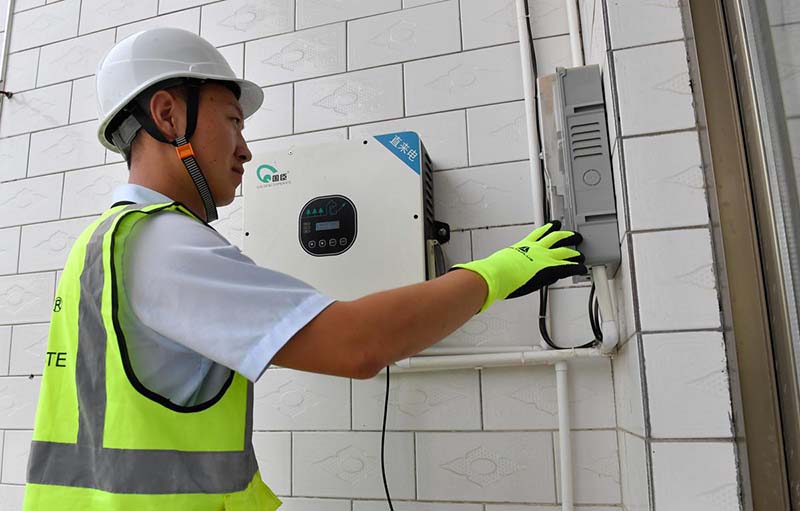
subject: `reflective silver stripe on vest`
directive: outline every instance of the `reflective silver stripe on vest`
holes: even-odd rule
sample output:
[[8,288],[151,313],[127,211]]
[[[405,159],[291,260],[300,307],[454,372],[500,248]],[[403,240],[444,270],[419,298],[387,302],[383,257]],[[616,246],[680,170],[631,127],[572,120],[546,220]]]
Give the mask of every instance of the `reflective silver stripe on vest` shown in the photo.
[[78,329],[78,351],[76,363],[76,381],[79,411],[78,444],[32,441],[28,471],[28,483],[89,488],[116,493],[144,494],[229,493],[245,490],[257,470],[257,463],[251,446],[253,418],[253,384],[248,382],[244,452],[192,452],[164,450],[103,449],[103,436],[106,400],[105,383],[105,366],[107,335],[101,311],[101,302],[104,283],[103,252],[103,239],[117,217],[142,206],[131,205],[108,217],[96,228],[87,244],[84,268],[80,278],[80,295]]

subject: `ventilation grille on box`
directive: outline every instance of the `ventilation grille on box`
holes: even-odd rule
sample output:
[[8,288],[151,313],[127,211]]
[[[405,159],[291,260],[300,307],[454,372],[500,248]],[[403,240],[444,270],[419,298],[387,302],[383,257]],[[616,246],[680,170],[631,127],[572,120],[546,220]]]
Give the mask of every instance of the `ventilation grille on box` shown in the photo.
[[572,149],[573,159],[577,160],[581,158],[603,156],[603,141],[600,123],[594,122],[590,123],[577,124],[570,127],[570,140]]

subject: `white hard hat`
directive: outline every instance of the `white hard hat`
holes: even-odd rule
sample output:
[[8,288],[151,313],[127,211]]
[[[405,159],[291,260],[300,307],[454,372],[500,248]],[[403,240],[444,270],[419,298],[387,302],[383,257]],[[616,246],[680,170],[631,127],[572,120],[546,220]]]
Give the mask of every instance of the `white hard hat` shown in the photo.
[[97,137],[105,147],[116,152],[122,152],[112,141],[112,132],[106,133],[110,123],[117,125],[122,119],[115,119],[118,113],[149,87],[163,81],[178,78],[188,78],[229,82],[237,85],[240,91],[239,100],[245,119],[253,114],[263,103],[263,90],[253,82],[237,78],[227,61],[213,45],[194,33],[177,28],[160,27],[139,32],[128,37],[114,46],[99,64],[96,75],[96,84],[100,123]]

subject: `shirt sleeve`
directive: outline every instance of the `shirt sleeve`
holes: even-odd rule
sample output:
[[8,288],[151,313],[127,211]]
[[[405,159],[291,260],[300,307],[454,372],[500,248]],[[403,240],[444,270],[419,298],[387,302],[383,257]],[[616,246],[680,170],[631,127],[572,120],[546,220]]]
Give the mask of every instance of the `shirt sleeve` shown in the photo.
[[221,235],[204,225],[180,213],[164,212],[137,223],[126,244],[124,285],[132,311],[143,324],[169,339],[213,361],[235,370],[252,381],[256,381],[267,367],[273,357],[291,337],[334,301],[298,279],[257,265]]

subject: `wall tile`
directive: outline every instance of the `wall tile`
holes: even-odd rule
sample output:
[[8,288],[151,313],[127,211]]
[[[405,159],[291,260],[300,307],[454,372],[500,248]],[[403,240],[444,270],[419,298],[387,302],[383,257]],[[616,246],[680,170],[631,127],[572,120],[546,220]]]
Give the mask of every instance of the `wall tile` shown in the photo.
[[25,484],[26,480],[28,460],[33,431],[5,431],[5,438],[2,463],[2,483],[11,484]]
[[15,227],[0,230],[0,275],[16,273],[17,269],[19,256],[20,228]]
[[613,93],[612,87],[613,81],[611,77],[612,59],[612,55],[609,51],[605,56],[601,64],[601,74],[603,82],[605,106],[606,110],[608,134],[609,138],[609,143],[613,152],[617,150],[619,134],[617,123],[618,117],[618,105]]
[[462,167],[467,166],[467,141],[465,116],[463,111],[455,111],[437,114],[407,118],[370,124],[349,127],[350,139],[371,135],[403,131],[415,131],[419,134],[424,145],[430,156],[433,169],[438,170]]
[[293,122],[293,88],[292,83],[274,87],[264,88],[264,101],[258,111],[245,121],[245,127],[243,134],[246,140],[252,140],[291,134]]
[[770,23],[771,25],[778,25],[800,22],[800,6],[791,0],[766,0],[766,2]]
[[23,499],[25,487],[20,485],[0,485],[0,506],[0,510],[5,511],[18,511],[22,509]]
[[206,4],[211,3],[217,0],[159,0],[159,14],[163,14]]
[[404,64],[405,76],[406,111],[409,116],[431,112],[521,99],[523,96],[518,44],[506,45],[417,61]]
[[34,48],[29,50],[8,54],[7,66],[4,85],[3,89],[16,92],[23,91],[34,88],[36,85],[37,70],[40,48]]
[[733,443],[670,443],[652,443],[653,482],[656,509],[679,509],[683,511],[735,511],[740,509],[736,468],[737,464]]
[[552,435],[548,432],[528,432],[524,433],[417,433],[417,471],[418,499],[425,500],[503,502],[555,502]]
[[124,162],[124,159],[121,154],[118,153],[107,149],[106,154],[106,163]]
[[346,71],[346,33],[345,22],[296,32],[245,43],[246,52],[245,72],[247,78],[261,85],[269,85],[312,78]]
[[[587,6],[585,15],[590,18],[590,23],[583,23],[583,28],[582,33],[584,41],[584,47],[585,61],[587,65],[597,64],[600,65],[607,57],[608,46],[606,40],[606,22],[604,12],[604,5],[602,1],[593,1]],[[583,6],[580,6],[582,16],[583,14]]]
[[635,312],[635,307],[633,296],[633,280],[631,269],[629,250],[629,238],[627,235],[623,240],[621,247],[621,262],[614,280],[614,287],[616,294],[615,306],[618,314],[618,326],[620,333],[620,343],[627,341],[633,334],[637,332]]
[[93,216],[84,218],[24,226],[22,232],[20,251],[20,272],[31,272],[63,269],[67,259],[70,249],[81,233],[94,220]]
[[449,223],[452,229],[472,228],[523,223],[530,223],[533,219],[533,208],[530,200],[531,188],[528,162],[509,163],[434,173],[434,185],[436,190],[435,205],[439,220]]
[[98,121],[92,121],[84,123],[77,124],[31,134],[31,146],[28,175],[33,176],[104,164],[105,149],[97,140]]
[[[2,326],[0,329],[0,377],[9,374],[9,362],[11,346],[11,341],[12,327],[8,326]],[[2,442],[0,439],[0,449],[2,449]]]
[[[36,404],[38,400],[41,377],[32,378],[27,377],[8,377],[0,378],[0,429],[33,429]],[[4,447],[8,450],[13,447],[8,444]]]
[[627,212],[629,208],[627,204],[628,200],[624,184],[625,180],[623,176],[625,174],[623,158],[623,151],[621,143],[617,143],[614,147],[611,158],[615,195],[615,202],[617,214],[618,233],[621,241],[623,240],[626,234],[630,229],[628,225]]
[[408,10],[403,10],[383,15],[360,19],[348,23],[348,69],[359,69],[460,51],[461,47],[459,22],[458,3],[454,0]]
[[245,43],[241,43],[217,48],[231,67],[235,75],[239,78],[244,78],[244,53]]
[[83,0],[81,7],[80,34],[85,34],[154,16],[157,14],[158,0]]
[[709,230],[704,229],[636,234],[632,235],[640,318],[642,331],[657,331],[681,329],[715,328],[720,326],[719,308]]
[[301,29],[348,19],[359,18],[390,11],[401,9],[401,0],[350,0],[346,2],[339,0],[297,0],[297,28]]
[[12,22],[14,29],[11,35],[9,52],[13,52],[43,45],[77,36],[78,30],[78,21],[80,0],[65,0],[39,9],[35,9],[15,14]]
[[264,372],[255,386],[254,429],[259,430],[334,430],[350,429],[350,384],[348,379],[285,369],[271,369]]
[[557,67],[572,67],[571,47],[568,36],[561,36],[542,39],[534,41],[534,46],[537,56],[537,71],[538,77],[555,73]]
[[295,83],[295,132],[307,131],[400,117],[403,115],[403,103],[400,65],[390,66]]
[[0,324],[11,324],[49,321],[51,312],[54,289],[54,273],[41,273],[16,276],[8,276],[0,277]]
[[11,343],[9,374],[14,375],[22,375],[41,374],[43,370],[43,365],[45,358],[48,339],[49,324],[14,325]]
[[[481,430],[478,374],[475,370],[433,373],[407,374],[392,374],[390,384],[388,412],[386,430]],[[380,374],[370,380],[353,380],[353,429],[381,430],[385,396],[385,374]]]
[[29,143],[30,138],[28,134],[25,134],[14,137],[0,139],[0,182],[20,179],[26,177]]
[[219,216],[218,220],[212,223],[212,226],[229,241],[234,245],[241,247],[243,242],[243,206],[241,198],[237,197],[230,205],[219,208],[218,212]]
[[129,24],[120,26],[116,30],[116,41],[121,41],[131,35],[140,31],[158,27],[170,27],[183,29],[196,34],[200,33],[200,8],[185,10],[174,14],[168,15],[160,16]]
[[283,504],[280,511],[351,511],[351,502],[348,500],[324,499],[287,498],[281,497]]
[[506,161],[525,160],[529,158],[526,118],[524,102],[514,102],[471,109],[467,110],[467,117],[469,144],[469,161],[471,165],[479,165]]
[[37,81],[39,87],[94,74],[98,64],[114,43],[115,34],[113,29],[99,32],[42,47],[41,51]]
[[[380,433],[362,432],[358,433],[297,433],[293,435],[294,446],[292,464],[292,495],[349,498],[383,498],[384,494],[380,461]],[[392,481],[392,497],[399,499],[414,499],[414,443],[411,433],[386,433],[386,456],[393,461],[386,465],[387,480]]]
[[471,237],[469,231],[457,231],[451,233],[450,241],[442,246],[446,264],[448,268],[454,264],[461,262],[466,262],[472,260],[471,241]]
[[[248,146],[253,154],[253,162],[258,162],[260,155],[275,151],[288,151],[298,147],[328,142],[347,140],[347,128],[338,128],[329,130],[319,131],[290,136],[257,141],[248,143]],[[248,167],[247,164],[245,167],[247,172]]]
[[57,219],[63,179],[61,175],[53,175],[10,182],[0,185],[0,227],[19,225],[36,222],[40,222]]
[[787,117],[800,116],[800,100],[798,93],[800,89],[800,56],[796,50],[800,44],[800,23],[771,28],[776,62],[781,88],[783,95],[784,107]]
[[[46,0],[16,0],[14,6],[14,13],[19,12],[37,7],[43,6],[46,4]],[[5,5],[7,6],[7,2]]]
[[[562,509],[561,505],[555,506],[541,506],[519,505],[486,505],[486,511],[561,511]],[[619,507],[595,506],[575,506],[575,511],[624,511]]]
[[623,429],[641,436],[645,435],[642,391],[641,370],[639,359],[639,348],[638,337],[634,337],[621,346],[617,354],[612,360],[613,366],[614,388],[618,426]]
[[645,442],[640,438],[623,431],[618,431],[622,498],[625,511],[651,511],[649,478],[647,471],[647,458]]
[[680,6],[680,0],[666,0],[658,2],[642,2],[638,0],[609,0],[608,5],[609,24],[612,45],[615,49],[656,43],[684,38]]
[[536,315],[531,311],[538,311],[538,293],[511,300],[495,302],[490,308],[479,315],[474,316],[457,330],[437,345],[443,347],[455,347],[470,348],[477,347],[486,348],[490,346],[521,346],[534,347],[539,344],[540,339]]
[[655,334],[642,336],[646,370],[651,433],[654,438],[720,438],[732,436],[730,384],[728,379],[725,349],[722,334],[718,332],[692,332],[688,333]]
[[64,179],[64,196],[61,216],[65,218],[91,215],[100,213],[111,206],[113,191],[128,180],[128,172],[125,163],[117,163],[78,171],[66,172]]
[[202,6],[200,35],[216,46],[221,46],[259,38],[290,31],[294,28],[294,2],[290,0],[225,0],[225,1]]
[[[423,502],[393,502],[393,507],[398,511],[483,511],[482,505],[478,504],[459,504]],[[353,501],[353,511],[384,511],[386,508],[386,501]]]
[[624,140],[626,173],[632,230],[664,228],[707,224],[709,220],[702,161],[697,132],[689,132]]
[[59,126],[67,124],[70,104],[71,83],[65,83],[16,94],[10,99],[4,99],[2,113],[0,117],[0,138]]
[[515,2],[507,0],[502,2],[488,2],[480,0],[461,0],[460,4],[461,10],[461,21],[463,33],[464,49],[466,50],[518,41],[517,16]]
[[403,0],[403,8],[411,8],[436,2],[441,0]]
[[[511,430],[554,429],[558,427],[557,388],[553,366],[484,369],[482,378],[483,390],[484,430]],[[610,361],[606,359],[571,360],[569,368],[570,409],[573,429],[583,429],[612,428],[616,426]]]
[[[607,504],[621,503],[620,473],[617,443],[617,435],[614,430],[608,431],[578,431],[572,433],[572,439],[574,498],[576,503]],[[561,495],[560,476],[560,455],[558,433],[553,433],[555,450],[557,489],[558,495]]]
[[690,128],[695,127],[695,118],[691,85],[689,75],[685,43],[681,42],[661,44],[615,52],[616,77],[619,94],[622,135],[626,136]]
[[273,492],[279,495],[289,495],[291,491],[291,433],[287,432],[275,433],[253,432],[253,444],[261,476]]
[[588,314],[588,299],[591,288],[583,287],[562,288],[564,289],[554,288],[549,291],[548,308],[551,320],[549,335],[555,344],[562,347],[573,347],[583,345],[595,338],[589,323]]
[[98,118],[97,107],[97,102],[95,88],[95,76],[91,76],[76,80],[73,83],[69,119],[69,123],[78,123],[91,120]]
[[531,15],[530,22],[532,34],[535,40],[536,39],[569,33],[565,2],[558,0],[528,0]]

